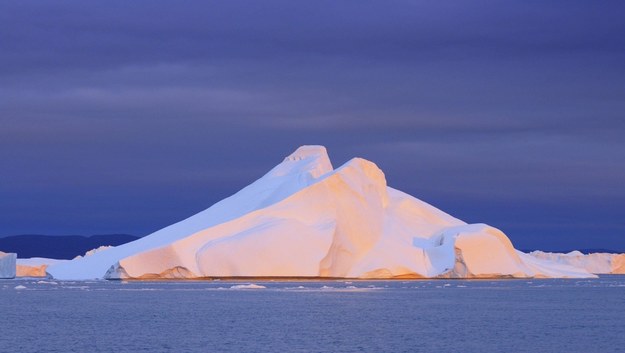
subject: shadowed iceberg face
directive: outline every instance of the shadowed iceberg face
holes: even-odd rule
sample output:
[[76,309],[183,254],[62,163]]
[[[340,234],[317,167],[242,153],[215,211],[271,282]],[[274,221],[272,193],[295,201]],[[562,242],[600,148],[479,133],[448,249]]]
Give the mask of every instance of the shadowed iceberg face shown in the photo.
[[218,277],[338,277],[361,278],[426,277],[588,277],[592,275],[581,269],[525,256],[516,251],[503,232],[483,224],[469,225],[409,195],[388,187],[384,174],[374,163],[357,157],[334,170],[324,146],[302,146],[264,176],[232,196],[189,218],[134,242],[102,251],[85,258],[51,266],[48,271],[56,278],[69,279],[98,278],[195,278]]
[[5,253],[0,250],[0,279],[10,279],[16,277],[16,261],[17,255],[14,253]]

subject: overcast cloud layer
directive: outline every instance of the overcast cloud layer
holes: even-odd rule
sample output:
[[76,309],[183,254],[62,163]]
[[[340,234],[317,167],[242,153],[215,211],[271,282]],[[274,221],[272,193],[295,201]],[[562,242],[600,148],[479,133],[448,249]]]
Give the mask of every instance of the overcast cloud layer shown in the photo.
[[7,1],[0,3],[0,236],[23,233],[84,234],[119,232],[144,235],[198,212],[255,180],[301,144],[325,144],[336,167],[357,155],[375,161],[385,172],[389,184],[426,201],[466,221],[489,223],[504,230],[518,248],[561,249],[599,247],[625,250],[625,4],[621,1],[415,2],[352,1],[276,2],[166,2]]

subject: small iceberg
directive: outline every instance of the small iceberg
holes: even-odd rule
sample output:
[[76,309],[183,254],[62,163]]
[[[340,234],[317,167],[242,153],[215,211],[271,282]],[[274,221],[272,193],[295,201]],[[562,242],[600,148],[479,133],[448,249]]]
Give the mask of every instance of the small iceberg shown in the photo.
[[253,284],[245,284],[241,285],[234,285],[229,288],[231,289],[266,289],[266,287],[261,285]]

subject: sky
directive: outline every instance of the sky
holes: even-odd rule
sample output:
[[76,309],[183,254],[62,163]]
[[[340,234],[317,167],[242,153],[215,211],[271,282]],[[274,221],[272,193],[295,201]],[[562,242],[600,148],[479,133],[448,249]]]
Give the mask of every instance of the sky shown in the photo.
[[503,230],[518,249],[625,248],[625,1],[321,1],[217,2],[111,1],[103,2],[46,0],[38,2],[8,1],[0,2],[0,236],[19,234],[84,234],[126,233],[143,236],[200,211],[257,179],[302,144],[325,144],[335,167],[357,156],[374,161],[385,173],[389,184],[470,223],[488,223]]

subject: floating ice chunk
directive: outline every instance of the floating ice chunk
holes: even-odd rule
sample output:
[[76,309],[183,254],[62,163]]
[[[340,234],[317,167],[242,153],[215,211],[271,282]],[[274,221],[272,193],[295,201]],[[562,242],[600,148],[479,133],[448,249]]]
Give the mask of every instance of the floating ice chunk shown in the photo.
[[231,289],[266,289],[266,287],[261,285],[253,284],[245,284],[241,285],[234,285],[229,288]]
[[19,286],[15,286],[14,289],[17,290],[22,290],[27,289],[27,287],[22,285],[17,285]]

